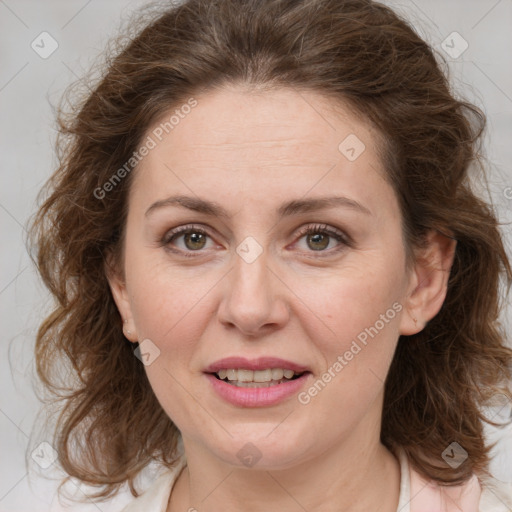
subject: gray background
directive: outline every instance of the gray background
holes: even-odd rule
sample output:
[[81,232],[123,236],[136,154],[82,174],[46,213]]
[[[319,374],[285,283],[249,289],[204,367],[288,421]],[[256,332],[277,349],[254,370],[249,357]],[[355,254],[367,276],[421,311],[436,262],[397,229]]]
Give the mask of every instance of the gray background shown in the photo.
[[[2,241],[0,245],[0,309],[2,316],[0,371],[1,386],[0,419],[0,511],[26,511],[67,510],[55,497],[57,473],[52,466],[45,470],[27,472],[24,455],[28,447],[35,447],[43,440],[30,435],[39,406],[33,390],[33,346],[36,329],[48,308],[48,295],[39,282],[25,250],[25,222],[34,211],[37,192],[53,170],[56,162],[53,152],[55,125],[51,104],[56,105],[67,84],[84,75],[110,38],[134,9],[148,3],[144,1],[110,0],[0,0],[0,102],[1,116],[0,221]],[[455,30],[469,44],[465,52],[456,57],[447,55],[453,87],[485,110],[490,122],[485,140],[489,167],[491,196],[501,220],[506,223],[511,221],[512,193],[512,167],[512,69],[510,56],[512,48],[512,0],[402,0],[386,2],[404,14],[424,37],[441,52],[444,39],[456,50],[462,49],[463,40],[452,34]],[[489,432],[493,439],[499,439],[492,466],[495,476],[504,481],[512,481],[512,427],[498,433]],[[45,60],[30,47],[44,30],[59,44],[57,50]],[[131,497],[123,494],[110,503],[75,505],[72,510],[106,512],[120,509]],[[85,497],[88,490],[83,486],[71,484],[77,495]],[[503,228],[510,248],[511,228],[506,224]],[[512,310],[508,307],[503,321],[508,325]],[[46,447],[45,458],[52,456]],[[46,50],[51,46],[47,39]]]

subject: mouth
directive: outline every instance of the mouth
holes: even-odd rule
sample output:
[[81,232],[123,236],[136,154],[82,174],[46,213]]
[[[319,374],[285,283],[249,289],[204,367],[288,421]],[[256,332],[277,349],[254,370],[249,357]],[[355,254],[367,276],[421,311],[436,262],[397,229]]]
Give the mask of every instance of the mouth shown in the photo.
[[223,368],[215,372],[211,373],[214,377],[231,385],[236,387],[253,388],[266,388],[279,385],[285,383],[298,379],[307,372],[303,371],[297,371],[287,368],[270,368],[259,370],[255,370],[239,368]]
[[291,361],[276,357],[261,357],[254,359],[249,359],[242,357],[235,356],[221,359],[210,365],[203,370],[211,384],[214,391],[223,399],[238,407],[262,407],[276,405],[291,397],[307,384],[312,373],[311,369],[306,366]]

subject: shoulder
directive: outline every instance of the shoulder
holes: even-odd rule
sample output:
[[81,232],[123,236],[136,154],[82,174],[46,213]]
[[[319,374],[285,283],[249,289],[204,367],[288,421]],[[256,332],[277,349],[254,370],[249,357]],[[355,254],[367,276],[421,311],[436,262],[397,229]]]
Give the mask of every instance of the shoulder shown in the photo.
[[170,495],[175,482],[182,470],[186,465],[186,458],[182,455],[177,461],[175,466],[161,474],[150,486],[144,493],[140,495],[127,505],[121,512],[166,512]]
[[506,483],[490,478],[482,478],[480,481],[482,489],[480,500],[479,512],[512,512],[512,483]]
[[412,468],[410,473],[411,483],[411,512],[425,512],[433,507],[437,510],[444,512],[512,512],[512,484],[507,484],[488,477],[478,477],[474,475],[465,483],[455,486],[443,486],[423,478]]

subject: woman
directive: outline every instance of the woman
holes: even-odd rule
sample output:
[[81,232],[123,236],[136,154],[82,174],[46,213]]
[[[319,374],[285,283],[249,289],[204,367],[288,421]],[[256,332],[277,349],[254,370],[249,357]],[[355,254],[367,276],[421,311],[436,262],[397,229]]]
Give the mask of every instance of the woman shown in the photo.
[[[486,118],[474,105],[455,99],[430,47],[392,10],[371,0],[189,0],[158,15],[119,53],[74,117],[62,123],[63,145],[60,168],[49,182],[49,194],[33,224],[38,268],[58,304],[37,335],[37,364],[43,383],[65,400],[54,438],[61,465],[69,475],[99,487],[98,497],[110,496],[126,481],[136,497],[135,477],[152,461],[160,461],[166,470],[126,511],[310,510],[510,511],[512,490],[492,479],[488,471],[489,450],[483,434],[484,410],[498,395],[510,399],[512,353],[498,324],[500,277],[510,284],[511,270],[492,209],[474,194],[469,178]],[[72,378],[62,383],[62,365],[67,363]]]

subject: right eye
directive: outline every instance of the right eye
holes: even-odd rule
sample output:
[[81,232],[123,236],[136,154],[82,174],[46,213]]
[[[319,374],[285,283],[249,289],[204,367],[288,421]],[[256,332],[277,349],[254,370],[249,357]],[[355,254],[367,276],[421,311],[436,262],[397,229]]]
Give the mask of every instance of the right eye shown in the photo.
[[[180,252],[187,256],[193,256],[190,253],[198,252],[209,248],[206,247],[208,238],[211,238],[207,231],[202,228],[202,227],[190,225],[186,225],[173,229],[165,234],[161,241],[161,245],[175,252]],[[181,247],[176,242],[181,240]]]

